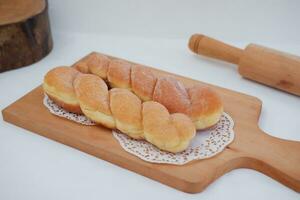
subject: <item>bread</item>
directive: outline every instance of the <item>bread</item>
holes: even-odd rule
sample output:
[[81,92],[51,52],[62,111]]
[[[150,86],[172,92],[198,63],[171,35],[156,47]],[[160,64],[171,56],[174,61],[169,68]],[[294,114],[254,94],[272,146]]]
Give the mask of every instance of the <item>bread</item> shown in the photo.
[[113,115],[116,121],[116,128],[132,137],[136,139],[143,139],[144,137],[143,125],[142,108],[143,106],[141,100],[135,95],[131,92],[125,89],[115,88],[109,91],[110,104],[109,104]]
[[43,87],[44,91],[49,97],[51,99],[57,103],[55,104],[57,104],[68,111],[76,113],[81,114],[82,112],[73,87],[73,82],[76,77],[80,72],[74,69],[69,67],[61,66],[62,67],[57,67],[51,70],[45,75],[43,83]]
[[[175,153],[185,150],[196,133],[195,126],[189,117],[183,114],[169,114],[168,110],[161,104],[153,101],[143,102],[134,94],[127,89],[121,88],[114,88],[109,91],[105,82],[98,76],[91,74],[74,73],[75,69],[62,67],[58,67],[48,72],[44,79],[45,91],[48,95],[48,88],[56,88],[60,96],[72,96],[80,106],[82,112],[91,120],[106,127],[119,130],[131,137],[137,139],[144,139],[163,150]],[[67,81],[62,81],[62,77],[67,77]],[[63,102],[69,98],[61,98]],[[57,99],[52,99],[57,103]],[[72,80],[70,77],[76,77]],[[49,81],[50,77],[53,81]],[[65,104],[69,103],[68,100]]]
[[144,136],[146,140],[160,148],[167,151],[176,153],[185,150],[188,146],[191,140],[195,135],[195,127],[190,118],[183,114],[179,113],[172,114],[170,115],[167,109],[161,104],[153,101],[143,102],[143,107],[142,114],[143,118]]
[[73,84],[76,96],[80,105],[82,111],[87,117],[91,119],[95,122],[103,125],[109,128],[116,128],[115,120],[112,116],[111,109],[110,111],[109,101],[108,88],[103,80],[94,75],[84,74],[86,75],[80,75],[75,79]]
[[190,88],[185,88],[181,82],[172,77],[156,77],[148,68],[138,65],[134,65],[126,61],[118,59],[111,59],[99,53],[93,53],[76,64],[75,67],[83,73],[91,73],[96,75],[109,82],[110,86],[116,88],[124,88],[133,92],[144,101],[157,101],[166,107],[170,113],[183,113],[189,116],[195,124],[197,130],[206,129],[216,124],[219,120],[223,112],[223,106],[220,97],[211,89],[197,85]]

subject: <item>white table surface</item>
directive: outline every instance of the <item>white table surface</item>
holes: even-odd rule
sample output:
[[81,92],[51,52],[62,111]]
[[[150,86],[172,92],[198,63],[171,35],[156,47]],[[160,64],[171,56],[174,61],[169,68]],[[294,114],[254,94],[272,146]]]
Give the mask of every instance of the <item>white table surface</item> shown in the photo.
[[[227,173],[206,188],[201,194],[186,194],[157,182],[121,168],[102,160],[7,123],[1,120],[0,125],[0,199],[7,200],[14,199],[111,199],[191,199],[278,199],[292,200],[299,199],[299,194],[283,185],[260,173],[249,169],[240,169]],[[92,51],[97,51],[145,64],[213,84],[258,97],[263,101],[263,107],[259,124],[264,131],[276,137],[293,140],[300,140],[300,98],[241,78],[234,65],[216,61],[194,55],[187,48],[187,38],[179,35],[175,37],[156,36],[150,37],[127,34],[100,34],[94,31],[86,32],[66,31],[54,23],[58,23],[60,15],[51,10],[53,18],[53,27],[54,49],[46,58],[30,66],[0,74],[0,109],[4,108],[34,88],[42,82],[43,75],[50,69],[59,65],[68,65]],[[252,41],[261,41],[262,44],[300,55],[300,43],[295,43],[261,39],[259,36],[255,36]],[[243,48],[249,41],[236,41],[232,40],[231,43]],[[58,5],[57,1],[53,1],[53,5]]]

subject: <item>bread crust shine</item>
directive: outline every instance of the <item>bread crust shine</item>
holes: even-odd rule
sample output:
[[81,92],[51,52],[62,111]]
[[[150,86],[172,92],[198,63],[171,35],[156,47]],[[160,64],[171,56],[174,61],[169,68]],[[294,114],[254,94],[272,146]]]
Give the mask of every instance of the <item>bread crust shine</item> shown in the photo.
[[[104,55],[97,53],[92,53],[80,62],[81,64],[90,70],[82,69],[96,75],[108,81],[111,87],[125,88],[133,92],[144,101],[149,101],[153,100],[162,104],[172,113],[182,113],[186,114],[191,118],[195,125],[197,130],[203,130],[216,124],[219,120],[223,112],[223,105],[219,96],[211,89],[197,85],[190,88],[185,88],[181,82],[172,77],[157,77],[147,68],[140,65],[135,65],[124,60],[116,59],[111,59]],[[97,60],[97,68],[101,69],[101,74],[93,72],[94,65],[91,65],[89,60]]]
[[[171,152],[179,152],[187,148],[191,140],[195,135],[196,130],[203,130],[213,126],[218,122],[223,112],[223,105],[221,99],[218,94],[209,88],[197,85],[187,88],[179,81],[172,77],[162,77],[154,75],[149,69],[140,65],[134,65],[129,62],[119,59],[111,59],[104,55],[97,53],[93,53],[75,64],[75,68],[65,67],[58,67],[51,70],[45,75],[43,86],[45,92],[52,100],[65,109],[71,112],[82,113],[95,122],[112,129],[118,129],[135,139],[145,139],[159,148]],[[113,89],[109,90],[105,80]]]
[[80,114],[82,113],[73,87],[73,82],[77,76],[80,72],[72,68],[64,66],[60,66],[62,67],[57,67],[51,70],[45,75],[43,83],[43,88],[45,93],[54,101],[60,106],[68,111]]
[[[91,74],[75,73],[72,68],[59,67],[50,71],[44,80],[44,87],[46,94],[49,87],[57,88],[56,95],[58,91],[65,96],[73,96],[75,93],[76,102],[79,103],[81,112],[93,121],[106,127],[119,130],[131,137],[137,139],[144,139],[151,143],[160,149],[175,153],[182,151],[187,148],[190,142],[195,135],[196,131],[193,123],[189,117],[183,114],[170,114],[166,107],[159,103],[152,101],[144,102],[128,89],[120,88],[113,88],[110,91],[104,81],[98,76]],[[69,109],[73,110],[69,103],[65,104],[66,97],[59,99],[50,95],[49,96],[53,101],[62,106],[67,110]],[[61,77],[67,77],[65,80]]]
[[86,116],[94,121],[103,125],[109,128],[115,128],[115,121],[112,115],[109,105],[109,101],[108,88],[105,82],[100,78],[94,75],[90,74],[81,74],[74,80],[74,84],[75,93],[80,105],[82,111]]

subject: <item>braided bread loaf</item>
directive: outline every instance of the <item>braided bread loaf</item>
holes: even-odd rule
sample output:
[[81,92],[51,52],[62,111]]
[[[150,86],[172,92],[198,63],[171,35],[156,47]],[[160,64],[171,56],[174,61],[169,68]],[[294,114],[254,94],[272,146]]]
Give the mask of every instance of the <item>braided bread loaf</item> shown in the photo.
[[43,87],[44,91],[55,103],[63,108],[68,111],[79,114],[82,114],[82,112],[73,87],[73,82],[77,76],[80,72],[72,68],[68,67],[58,67],[51,70],[45,75],[43,83]]
[[186,89],[183,84],[174,78],[170,77],[156,77],[148,68],[138,65],[133,65],[127,61],[116,59],[111,59],[104,55],[97,53],[93,53],[75,64],[76,69],[77,69],[83,73],[90,73],[98,76],[105,80],[114,88],[124,88],[132,91],[144,101],[154,100],[160,103],[168,109],[170,113],[184,113],[190,117],[198,130],[207,128],[212,126],[218,122],[223,111],[223,106],[220,98],[215,92],[208,88],[197,85]]
[[43,87],[45,92],[52,100],[65,109],[72,112],[82,113],[95,122],[109,128],[118,129],[129,136],[136,139],[144,139],[163,150],[176,153],[182,151],[187,148],[196,131],[193,123],[189,117],[183,114],[177,113],[170,115],[167,109],[161,104],[153,101],[143,102],[134,94],[127,89],[115,88],[109,90],[105,82],[98,76],[91,74],[84,74],[77,71],[76,69],[68,67],[58,67],[49,71],[44,78]]

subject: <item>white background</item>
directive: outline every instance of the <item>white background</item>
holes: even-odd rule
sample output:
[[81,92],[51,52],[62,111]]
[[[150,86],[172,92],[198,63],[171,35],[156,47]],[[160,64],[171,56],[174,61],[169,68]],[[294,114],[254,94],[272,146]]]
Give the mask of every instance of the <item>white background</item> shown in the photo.
[[[187,49],[187,42],[190,35],[197,32],[206,34],[242,48],[250,42],[254,42],[300,55],[300,1],[294,0],[237,1],[231,0],[210,1],[206,0],[180,1],[143,1],[133,0],[113,1],[93,0],[89,1],[77,0],[49,0],[49,7],[54,43],[54,49],[45,59],[28,67],[0,74],[0,109],[4,108],[41,83],[43,76],[49,69],[59,65],[69,65],[91,51],[98,51],[142,63],[255,96],[263,100],[263,107],[259,125],[265,131],[276,137],[300,141],[300,98],[241,78],[236,70],[236,66],[194,55]],[[253,170],[243,169],[235,170],[221,177],[201,193],[192,195],[181,192],[76,150],[1,121],[0,126],[0,200],[17,199],[128,199],[198,199],[299,199],[299,194],[266,176]]]

